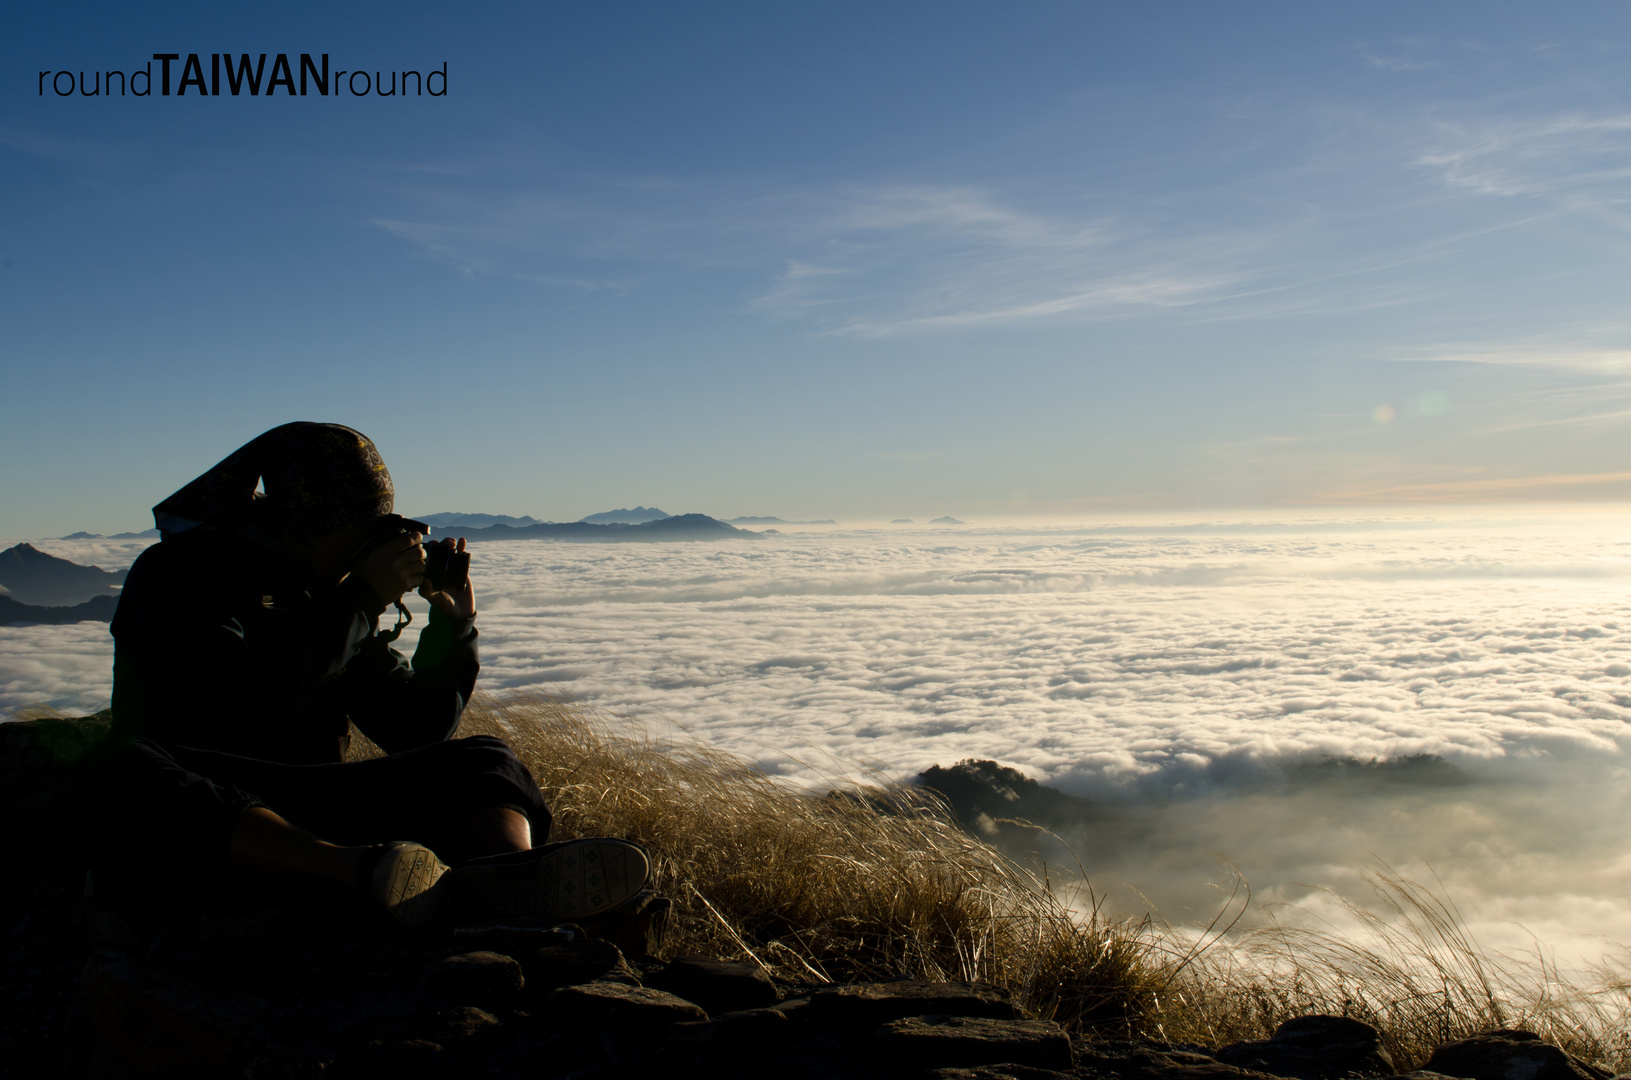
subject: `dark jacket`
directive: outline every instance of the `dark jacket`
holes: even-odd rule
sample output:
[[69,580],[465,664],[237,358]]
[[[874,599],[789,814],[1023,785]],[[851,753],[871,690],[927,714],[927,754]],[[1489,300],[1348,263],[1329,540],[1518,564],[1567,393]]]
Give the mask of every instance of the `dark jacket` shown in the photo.
[[199,529],[173,536],[143,553],[129,572],[111,629],[116,641],[113,703],[115,739],[145,738],[162,745],[196,747],[289,764],[317,764],[342,760],[350,720],[382,749],[392,753],[450,738],[471,695],[479,667],[473,620],[458,624],[433,610],[411,664],[376,632],[385,605],[363,581],[348,577],[339,587],[320,585],[267,535],[251,527],[234,531]]

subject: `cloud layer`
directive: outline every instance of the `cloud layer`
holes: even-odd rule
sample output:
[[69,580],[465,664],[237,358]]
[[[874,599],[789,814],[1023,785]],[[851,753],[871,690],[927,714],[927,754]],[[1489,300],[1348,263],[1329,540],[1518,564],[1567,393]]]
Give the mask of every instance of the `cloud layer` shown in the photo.
[[[1617,539],[1618,517],[1580,514],[1563,523],[1360,519],[1135,529],[1095,527],[825,530],[727,544],[585,545],[514,541],[479,544],[485,688],[502,691],[542,684],[618,715],[665,720],[791,774],[807,774],[782,755],[796,747],[901,773],[956,756],[993,756],[1084,795],[1111,798],[1198,790],[1305,757],[1440,754],[1474,770],[1495,770],[1518,755],[1570,749],[1619,754],[1631,708],[1631,544]],[[5,704],[106,700],[110,649],[103,628],[6,629]],[[55,553],[112,567],[125,566],[140,544],[40,542]],[[64,648],[82,659],[53,668]]]
[[[893,778],[966,757],[992,758],[1110,807],[1073,844],[1101,885],[1129,884],[1176,919],[1203,913],[1221,856],[1241,866],[1263,897],[1323,902],[1299,881],[1357,889],[1356,869],[1373,854],[1408,869],[1433,865],[1498,941],[1523,942],[1505,920],[1552,927],[1572,957],[1598,947],[1597,931],[1631,939],[1631,849],[1607,823],[1620,821],[1631,737],[1631,518],[1578,513],[1544,520],[1355,517],[1177,526],[829,529],[723,544],[601,545],[508,541],[476,545],[485,689],[502,692],[541,686],[634,722],[670,725],[803,783],[871,768]],[[107,700],[111,646],[103,626],[0,628],[0,705],[42,701],[91,709]],[[1285,790],[1288,768],[1324,757],[1382,758],[1441,754],[1475,781],[1463,790]],[[87,560],[92,549],[56,541],[47,550]],[[94,549],[103,566],[117,566],[119,551]]]

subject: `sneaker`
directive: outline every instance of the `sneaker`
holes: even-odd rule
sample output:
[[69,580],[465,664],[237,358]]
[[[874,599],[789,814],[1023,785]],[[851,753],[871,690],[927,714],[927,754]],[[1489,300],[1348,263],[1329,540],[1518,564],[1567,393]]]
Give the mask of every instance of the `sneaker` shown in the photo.
[[643,849],[626,841],[610,838],[592,838],[474,860],[450,873],[454,904],[460,918],[491,918],[533,915],[561,921],[589,918],[624,904],[645,886],[651,867]]
[[[412,842],[395,842],[376,846],[376,852],[367,855],[358,875],[365,883],[372,897],[394,921],[406,927],[421,927],[433,921],[446,906],[449,891],[443,881],[449,870],[430,849]],[[366,863],[372,859],[371,869]]]

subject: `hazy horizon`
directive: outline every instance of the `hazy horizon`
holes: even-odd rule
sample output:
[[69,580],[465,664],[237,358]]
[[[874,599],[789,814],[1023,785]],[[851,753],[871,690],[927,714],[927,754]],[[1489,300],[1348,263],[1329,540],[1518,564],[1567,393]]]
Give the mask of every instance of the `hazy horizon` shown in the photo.
[[[755,517],[780,519],[803,530],[891,529],[928,526],[945,529],[1029,526],[1100,531],[1145,531],[1278,530],[1304,527],[1339,520],[1343,529],[1362,528],[1367,521],[1383,528],[1429,527],[1451,521],[1546,521],[1557,516],[1616,516],[1631,512],[1631,500],[1553,501],[1518,499],[1443,503],[1316,504],[1251,507],[1228,506],[1181,508],[1043,512],[1032,508],[976,515],[957,507],[926,510],[907,520],[887,513],[869,517],[843,518],[831,513],[812,519],[791,519],[786,512],[718,513],[697,508],[668,514],[702,513],[721,521]],[[77,532],[105,538],[154,532],[150,513],[145,524],[133,526],[80,527],[58,535],[42,529],[0,536],[0,545],[61,540]],[[605,508],[572,517],[505,509],[427,510],[421,507],[406,516],[430,517],[451,514],[535,519],[544,523],[571,523],[615,508],[608,502]],[[960,524],[936,524],[935,517],[958,517],[959,511],[976,519],[959,518]],[[746,526],[744,531],[757,532],[758,527]],[[156,535],[142,540],[151,544]]]

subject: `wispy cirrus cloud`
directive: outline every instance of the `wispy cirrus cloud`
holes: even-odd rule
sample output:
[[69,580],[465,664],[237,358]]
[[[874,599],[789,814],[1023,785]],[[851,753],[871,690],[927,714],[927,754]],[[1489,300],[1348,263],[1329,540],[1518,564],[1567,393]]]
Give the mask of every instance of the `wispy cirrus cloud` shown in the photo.
[[[1258,167],[1247,153],[1195,159],[1179,182],[1148,189],[1093,173],[990,171],[975,182],[944,173],[911,181],[803,183],[751,176],[570,176],[546,173],[501,155],[451,170],[394,170],[380,186],[383,209],[370,223],[469,276],[510,276],[549,287],[628,292],[688,286],[699,272],[727,272],[738,311],[800,323],[811,333],[872,338],[1045,326],[1137,317],[1233,320],[1372,311],[1471,295],[1492,265],[1515,265],[1525,238],[1552,230],[1554,220],[1583,216],[1631,231],[1631,200],[1621,194],[1631,176],[1631,113],[1555,108],[1538,92],[1525,99],[1416,105],[1408,115],[1285,101],[1262,107],[1302,123],[1306,141]],[[1437,63],[1408,42],[1401,59],[1363,53],[1374,67]],[[1479,362],[1523,362],[1506,346]]]
[[[1560,369],[1581,372],[1616,374],[1631,373],[1631,348],[1615,347],[1565,339],[1552,342],[1536,341],[1516,341],[1452,342],[1403,348],[1389,353],[1388,359],[1400,362],[1425,363],[1429,362]],[[1622,336],[1624,332],[1615,326],[1599,330],[1601,336]]]
[[599,181],[569,193],[516,193],[500,199],[475,200],[430,190],[410,193],[418,212],[376,216],[370,223],[469,276],[498,275],[549,284],[629,288],[632,277],[655,284],[680,268],[732,268],[765,274],[767,288],[744,303],[744,309],[780,318],[815,318],[824,332],[873,336],[1120,314],[1207,302],[1239,286],[1241,274],[1207,263],[1259,241],[1248,235],[1183,238],[1183,244],[1151,234],[1146,225],[1100,213],[1032,210],[980,188],[944,186],[847,187],[824,191],[680,181],[633,185]]
[[1481,194],[1511,196],[1605,193],[1631,176],[1631,113],[1566,113],[1517,119],[1479,118],[1468,120],[1441,120],[1438,125],[1439,146],[1420,155],[1421,164],[1440,170],[1446,182]]

